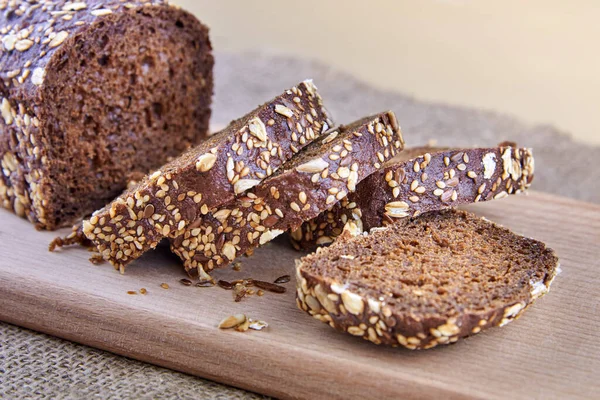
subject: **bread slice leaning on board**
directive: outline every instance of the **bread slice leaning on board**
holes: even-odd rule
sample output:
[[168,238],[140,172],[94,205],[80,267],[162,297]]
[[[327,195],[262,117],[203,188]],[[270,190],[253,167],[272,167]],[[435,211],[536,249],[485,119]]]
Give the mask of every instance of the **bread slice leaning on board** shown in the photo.
[[361,119],[328,132],[325,137],[317,140],[298,153],[271,176],[228,203],[210,210],[198,216],[197,220],[188,225],[184,234],[171,240],[171,250],[182,259],[189,274],[204,279],[210,279],[204,274],[219,266],[224,266],[237,258],[270,241],[287,230],[296,228],[305,221],[315,217],[355,190],[358,184],[403,149],[404,143],[394,112],[388,111]]
[[207,136],[213,87],[213,56],[207,28],[192,15],[161,0],[148,1],[89,0],[80,2],[58,1],[3,1],[0,13],[0,75],[2,82],[0,93],[0,157],[3,173],[0,179],[0,204],[27,219],[41,229],[54,229],[69,225],[104,205],[124,190],[131,174],[148,173]]
[[255,186],[272,174],[293,156],[327,130],[332,123],[316,87],[311,80],[306,80],[233,122],[227,127],[147,176],[140,182],[83,222],[83,232],[95,245],[105,260],[110,261],[116,268],[123,270],[126,265],[157,245],[164,238],[176,238],[184,234],[189,226],[213,209],[231,201],[238,195]]
[[382,169],[374,173],[358,185],[355,193],[351,193],[333,207],[291,233],[292,242],[297,249],[313,249],[317,246],[329,244],[341,233],[344,226],[348,221],[354,221],[360,229],[369,230],[408,216],[417,216],[424,212],[449,208],[464,204],[503,198],[511,194],[519,193],[527,189],[533,180],[534,168],[534,160],[531,149],[519,148],[513,143],[502,143],[498,147],[486,148],[444,148],[428,147],[408,148],[386,163]]
[[374,228],[371,233],[361,232],[353,222],[349,222],[344,232],[330,247],[324,247],[296,262],[297,301],[299,308],[336,329],[378,344],[401,346],[411,349],[427,349],[442,344],[448,344],[494,326],[502,326],[516,319],[538,298],[547,293],[554,278],[559,271],[558,260],[554,252],[539,241],[517,235],[487,220],[465,212],[450,209],[430,212],[417,217],[407,217],[383,228]]

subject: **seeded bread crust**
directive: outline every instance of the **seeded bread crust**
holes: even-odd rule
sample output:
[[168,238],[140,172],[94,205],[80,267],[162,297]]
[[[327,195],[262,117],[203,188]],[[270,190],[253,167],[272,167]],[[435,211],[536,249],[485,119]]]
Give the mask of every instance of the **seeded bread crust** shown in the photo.
[[495,148],[450,149],[425,147],[407,149],[385,165],[383,169],[371,175],[357,186],[356,192],[350,194],[335,205],[332,209],[305,223],[291,234],[292,244],[298,249],[313,249],[318,246],[332,243],[348,221],[354,221],[358,227],[365,230],[386,225],[399,218],[410,216],[417,216],[425,212],[444,209],[470,203],[503,198],[511,194],[522,192],[530,186],[534,175],[534,160],[531,149],[517,147],[513,144],[504,143]]
[[0,203],[20,216],[25,217],[41,229],[53,229],[67,225],[107,203],[125,188],[128,174],[138,171],[147,172],[200,141],[207,134],[213,85],[212,68],[214,63],[207,28],[192,15],[164,1],[87,0],[74,2],[60,1],[1,1],[0,7],[0,156],[3,172],[0,182]]
[[[546,293],[559,270],[558,260],[553,251],[540,242],[519,236],[482,218],[457,210],[430,212],[417,218],[405,218],[386,228],[376,228],[369,234],[363,233],[351,222],[340,238],[330,247],[320,249],[296,262],[297,306],[314,317],[340,331],[346,332],[378,344],[401,346],[411,349],[427,349],[438,345],[451,343],[494,326],[503,326],[519,317],[532,302]],[[497,247],[489,251],[488,267],[479,259],[473,259],[473,247],[463,245],[461,240],[470,237],[484,246]],[[424,258],[415,259],[415,252],[429,241],[448,251],[425,251]],[[430,288],[431,273],[446,280],[446,285]],[[482,278],[472,280],[468,289],[461,289],[461,281],[468,276]],[[502,270],[488,277],[485,270],[494,263]],[[372,268],[388,268],[378,275]],[[390,282],[395,271],[401,278]],[[461,231],[452,231],[455,224],[461,225]],[[471,260],[468,264],[460,265],[460,260]],[[440,225],[451,226],[445,233]],[[517,256],[520,262],[508,261]]]
[[397,152],[402,150],[404,142],[395,115],[390,111],[364,118],[347,126],[343,126],[331,132],[324,138],[311,144],[282,167],[278,172],[244,194],[224,206],[215,208],[201,216],[187,228],[186,233],[172,241],[172,251],[183,260],[186,270],[194,277],[206,278],[205,272],[230,262],[240,255],[268,242],[288,229],[297,227],[304,221],[313,218],[356,189],[357,183],[378,169],[387,160],[395,156]]
[[234,197],[257,185],[262,180],[271,175],[285,162],[329,128],[331,121],[314,84],[310,81],[305,81],[232,123],[228,127],[148,176],[144,180],[101,210],[94,212],[91,218],[83,223],[84,234],[96,245],[103,258],[122,270],[124,266],[158,244],[162,238],[176,238],[184,234],[187,228],[215,208],[232,201]]

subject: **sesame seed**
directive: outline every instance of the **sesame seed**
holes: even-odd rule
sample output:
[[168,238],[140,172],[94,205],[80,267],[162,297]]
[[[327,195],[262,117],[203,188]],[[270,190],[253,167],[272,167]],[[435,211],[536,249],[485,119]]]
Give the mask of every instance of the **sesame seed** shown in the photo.
[[108,9],[96,9],[98,10],[94,10],[90,13],[94,16],[102,16],[110,14],[112,14],[112,10]]
[[301,203],[305,204],[307,200],[307,196],[305,192],[304,193],[303,191],[299,193],[299,198],[301,202]]

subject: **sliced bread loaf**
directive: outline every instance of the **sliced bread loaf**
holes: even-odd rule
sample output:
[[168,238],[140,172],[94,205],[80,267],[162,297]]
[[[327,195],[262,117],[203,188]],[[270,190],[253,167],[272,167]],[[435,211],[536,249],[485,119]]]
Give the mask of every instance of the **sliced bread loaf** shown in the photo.
[[207,134],[213,85],[213,56],[207,28],[192,15],[162,0],[146,1],[97,0],[63,1],[2,1],[0,9],[0,105],[0,157],[3,173],[0,179],[0,204],[44,229],[53,229],[67,225],[109,202],[125,188],[129,174],[136,172],[146,173],[199,142]]
[[397,219],[409,216],[416,216],[424,212],[443,209],[463,204],[502,198],[514,193],[518,193],[528,188],[533,180],[534,161],[531,149],[519,148],[513,143],[505,143],[493,148],[450,149],[427,147],[406,149],[396,157],[385,164],[384,168],[370,176],[358,185],[356,192],[350,194],[335,205],[332,209],[305,223],[291,234],[292,242],[296,248],[311,249],[317,246],[331,243],[341,232],[347,221],[355,221],[359,228],[369,230],[374,227],[380,227]]
[[354,190],[360,181],[378,169],[387,160],[395,156],[403,147],[403,140],[395,115],[390,111],[365,118],[329,132],[326,137],[311,144],[282,167],[279,171],[228,204],[209,210],[188,226],[184,234],[171,241],[173,250],[184,262],[187,271],[193,276],[205,277],[205,273],[218,266],[229,263],[237,257],[271,240],[288,229],[298,227],[302,222],[315,217]]
[[155,247],[162,238],[176,238],[184,233],[188,227],[212,209],[233,200],[235,196],[258,184],[261,180],[271,175],[285,162],[329,128],[331,122],[313,81],[305,81],[232,123],[228,127],[154,172],[102,209],[93,213],[91,218],[83,222],[83,232],[96,246],[104,258],[120,269],[146,251]]
[[537,298],[547,293],[558,269],[558,260],[553,251],[540,242],[517,235],[484,219],[462,211],[447,210],[427,213],[419,217],[400,220],[386,228],[376,228],[369,234],[360,232],[352,222],[337,241],[331,247],[321,248],[297,262],[297,298],[299,307],[314,317],[337,329],[371,341],[376,344],[399,345],[412,349],[425,349],[452,342],[493,326],[502,326],[515,319]]

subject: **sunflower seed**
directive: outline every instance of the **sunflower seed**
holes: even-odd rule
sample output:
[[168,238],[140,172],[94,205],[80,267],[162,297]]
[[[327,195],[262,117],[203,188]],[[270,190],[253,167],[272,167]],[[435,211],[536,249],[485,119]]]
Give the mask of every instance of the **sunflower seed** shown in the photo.
[[317,158],[300,165],[295,169],[299,172],[311,173],[315,173],[320,172],[322,171],[330,165],[324,160],[320,158]]
[[277,284],[281,284],[290,282],[291,278],[291,276],[289,275],[283,275],[274,280],[274,283]]
[[276,293],[284,293],[286,292],[286,288],[282,286],[273,283],[257,280],[253,280],[254,285],[259,288],[262,289]]

